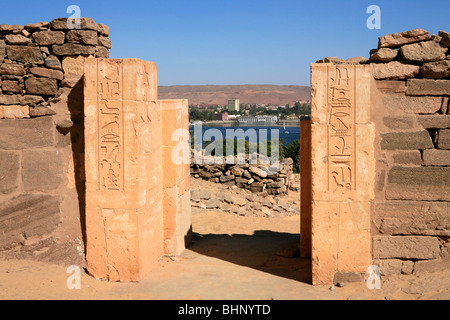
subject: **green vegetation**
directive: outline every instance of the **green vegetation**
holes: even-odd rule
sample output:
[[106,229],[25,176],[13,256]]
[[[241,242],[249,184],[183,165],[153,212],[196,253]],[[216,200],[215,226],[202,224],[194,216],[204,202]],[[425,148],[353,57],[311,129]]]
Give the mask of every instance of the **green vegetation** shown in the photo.
[[[281,120],[285,120],[290,116],[294,116],[299,117],[302,115],[311,115],[311,108],[310,104],[302,104],[298,102],[292,107],[289,104],[284,107],[279,107],[275,109],[269,105],[265,106],[255,105],[240,105],[240,112],[232,111],[227,112],[230,115],[239,115],[244,116],[248,115],[252,116],[259,115],[264,115],[279,116],[281,113]],[[189,115],[190,121],[210,121],[214,120],[214,113],[223,111],[224,109],[218,106],[206,108],[190,107],[189,110]]]

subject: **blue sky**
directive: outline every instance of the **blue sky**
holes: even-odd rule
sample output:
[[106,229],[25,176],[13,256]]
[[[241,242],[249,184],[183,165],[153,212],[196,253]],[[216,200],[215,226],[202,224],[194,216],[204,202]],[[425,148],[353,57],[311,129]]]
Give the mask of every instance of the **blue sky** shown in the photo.
[[[137,58],[158,63],[159,85],[200,85],[267,84],[290,85],[309,85],[309,64],[326,56],[345,58],[360,56],[368,57],[369,51],[377,46],[379,36],[418,28],[422,28],[435,35],[440,30],[450,31],[450,0],[417,1],[413,0],[340,0],[303,1],[297,0],[156,0],[138,1],[66,0],[26,1],[21,2],[3,1],[0,8],[0,24],[24,24],[52,20],[59,17],[69,17],[67,10],[68,5],[79,5],[82,17],[91,17],[97,22],[110,26],[112,43],[111,58]],[[378,5],[381,10],[381,30],[369,30],[365,24],[370,15],[365,12],[370,5]]]

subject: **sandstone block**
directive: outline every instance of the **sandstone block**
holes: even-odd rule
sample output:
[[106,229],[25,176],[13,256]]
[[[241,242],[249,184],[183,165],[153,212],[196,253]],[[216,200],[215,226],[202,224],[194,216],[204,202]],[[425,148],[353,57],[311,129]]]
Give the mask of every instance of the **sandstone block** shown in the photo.
[[0,189],[0,194],[6,194],[10,193],[14,191],[19,187],[20,159],[20,154],[16,152],[8,151],[0,151],[0,182],[1,180]]
[[60,170],[63,168],[62,152],[57,150],[56,151],[36,150],[23,150],[22,167],[22,178],[24,191],[28,192],[32,192],[36,191],[41,192],[46,192],[54,190],[61,186],[64,180],[64,170]]
[[110,29],[107,25],[99,23],[97,25],[97,30],[100,34],[101,35],[107,37],[110,35]]
[[415,29],[409,31],[387,35],[379,38],[379,43],[378,48],[393,48],[398,47],[402,45],[430,39],[430,35],[427,31],[420,29]]
[[20,31],[23,29],[23,26],[19,25],[13,25],[1,24],[0,27],[0,32],[3,31],[9,32]]
[[423,157],[423,165],[428,166],[450,166],[450,150],[445,150],[432,149],[428,150],[424,150]]
[[27,239],[32,238],[43,238],[47,237],[57,229],[61,221],[60,210],[60,200],[58,196],[25,194],[14,198],[4,203],[0,203],[0,226],[4,233],[0,239],[0,251],[10,249],[27,244]]
[[54,55],[61,56],[87,55],[94,55],[96,51],[94,46],[89,46],[73,43],[65,43],[67,44],[60,45],[56,45],[52,46],[52,51]]
[[381,80],[377,81],[376,80],[376,85],[379,91],[383,93],[391,94],[392,93],[405,93],[406,91],[406,82],[404,81]]
[[420,68],[420,72],[423,78],[438,79],[443,78],[450,77],[450,60],[445,60],[441,61],[428,63],[423,64]]
[[439,35],[441,38],[441,43],[446,46],[449,47],[450,47],[450,34],[449,32],[441,31],[440,30]]
[[377,50],[371,54],[370,59],[369,59],[371,62],[376,61],[389,62],[393,60],[397,57],[398,53],[398,50],[391,49],[387,48],[382,48],[378,50]]
[[442,80],[420,79],[407,79],[407,87],[406,94],[413,96],[435,96],[450,95],[450,80]]
[[[62,18],[58,18],[50,22],[50,28],[53,30],[69,30],[74,29],[74,25],[71,23],[75,22],[74,19]],[[79,18],[80,28],[80,29],[84,29],[97,31],[97,25],[92,18]]]
[[24,66],[23,65],[15,64],[9,64],[5,63],[0,65],[0,74],[7,75],[13,75],[22,76],[26,74],[26,71]]
[[34,67],[30,69],[30,72],[35,75],[38,76],[55,79],[59,80],[63,80],[64,76],[64,75],[61,71],[53,70],[45,68],[38,67]]
[[402,116],[389,116],[383,117],[383,122],[384,124],[387,128],[396,130],[396,129],[400,130],[409,129],[413,128],[417,126],[416,121],[416,117],[411,115],[404,115]]
[[373,68],[373,75],[376,80],[396,80],[412,78],[416,77],[419,73],[419,66],[406,64],[397,61],[393,61],[386,64],[372,64]]
[[450,201],[450,167],[400,167],[396,166],[391,169],[388,175],[388,184],[386,192],[386,198],[389,200],[409,200],[432,201]]
[[47,96],[56,95],[56,94],[58,90],[57,80],[56,79],[44,78],[29,78],[25,80],[25,88],[27,92],[27,93],[39,95],[43,95]]
[[86,45],[91,45],[96,46],[98,43],[98,36],[97,31],[89,30],[71,30],[69,31],[68,31],[66,36],[67,42],[74,43],[76,43]]
[[60,45],[64,44],[65,40],[65,33],[61,31],[40,31],[42,32],[37,32],[33,33],[33,37],[36,43],[42,46],[56,45]]
[[386,108],[390,112],[396,112],[401,111],[408,114],[434,114],[440,110],[442,103],[442,98],[440,97],[419,96],[419,97],[414,96],[396,95],[382,95],[382,101]]
[[435,259],[439,258],[440,252],[440,243],[438,238],[432,237],[407,236],[399,237],[388,237],[378,236],[373,238],[373,255],[374,259],[413,259],[422,260]]
[[52,117],[42,117],[42,118],[22,120],[4,120],[0,121],[0,149],[13,150],[18,150],[30,148],[48,147],[54,145],[54,127]]
[[422,163],[422,158],[421,154],[419,150],[413,150],[409,151],[398,151],[393,154],[393,162],[394,164],[403,165],[413,165],[420,166]]
[[448,51],[448,47],[443,46],[435,41],[425,41],[427,42],[422,42],[406,45],[401,48],[400,52],[404,59],[411,61],[420,62],[432,62],[441,60],[445,59],[446,53]]
[[401,132],[382,134],[381,148],[384,150],[418,150],[431,149],[435,147],[428,132],[424,130],[425,131],[413,132]]
[[1,106],[0,104],[0,119],[18,119],[29,118],[30,116],[29,107],[27,106],[13,105]]
[[109,58],[110,54],[109,50],[105,47],[101,46],[97,46],[95,49],[95,57],[98,58]]
[[18,93],[22,93],[23,89],[24,89],[23,84],[24,83],[20,83],[17,81],[3,80],[1,83],[1,87],[2,91],[7,92]]
[[6,55],[6,44],[4,40],[2,39],[0,39],[0,64],[4,62],[3,61]]
[[24,63],[39,64],[43,64],[44,62],[43,56],[41,50],[37,47],[19,46],[11,45],[6,46],[8,58],[15,61],[19,61]]
[[444,236],[450,234],[450,212],[448,211],[447,204],[443,202],[415,201],[405,201],[391,201],[375,202],[373,214],[373,221],[380,233],[388,235],[417,235]]
[[112,47],[111,40],[109,38],[100,36],[98,39],[98,43],[99,45],[107,48],[107,49],[111,49]]
[[26,45],[32,43],[32,40],[22,35],[18,34],[8,34],[10,35],[6,35],[5,40],[7,44],[12,45]]
[[450,130],[446,129],[444,130],[440,130],[439,133],[438,143],[437,145],[439,149],[443,149],[450,150]]
[[427,129],[443,129],[450,128],[450,115],[440,115],[434,114],[436,115],[421,115],[417,117],[418,124],[424,128]]
[[25,25],[24,29],[31,31],[35,31],[39,30],[43,28],[47,28],[49,25],[49,23],[47,22],[37,22],[39,23],[29,24]]
[[56,56],[52,55],[49,55],[45,60],[45,66],[48,68],[56,70],[62,70],[61,62],[59,60]]

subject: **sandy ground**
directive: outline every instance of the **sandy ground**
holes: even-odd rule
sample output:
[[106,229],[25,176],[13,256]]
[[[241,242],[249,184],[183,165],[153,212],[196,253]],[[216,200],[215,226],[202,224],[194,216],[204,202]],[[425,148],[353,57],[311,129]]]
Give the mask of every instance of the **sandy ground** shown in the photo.
[[420,276],[400,276],[383,279],[381,290],[369,290],[364,283],[347,283],[343,288],[314,287],[310,284],[311,274],[310,261],[307,259],[282,257],[298,245],[300,226],[300,216],[269,218],[239,216],[229,213],[196,210],[193,215],[194,240],[180,257],[164,257],[141,283],[110,283],[96,280],[83,272],[81,276],[81,289],[68,290],[67,281],[71,274],[66,273],[68,266],[51,265],[29,261],[0,261],[0,299],[5,300],[39,299],[74,300],[123,300],[127,299],[166,300],[308,300],[327,300],[368,299],[372,300],[419,299],[450,299],[450,271]]

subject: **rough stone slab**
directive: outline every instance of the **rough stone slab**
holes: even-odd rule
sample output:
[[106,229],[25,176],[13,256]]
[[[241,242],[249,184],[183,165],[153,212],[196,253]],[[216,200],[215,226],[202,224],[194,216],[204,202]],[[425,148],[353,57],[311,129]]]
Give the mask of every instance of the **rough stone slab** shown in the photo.
[[42,32],[37,32],[33,33],[33,37],[36,43],[42,46],[56,45],[60,45],[64,44],[65,40],[65,33],[61,31],[40,31]]
[[392,93],[405,93],[406,91],[406,82],[404,81],[384,80],[378,80],[380,81],[376,81],[376,83],[377,89],[383,93],[391,94]]
[[419,125],[426,129],[443,129],[450,128],[450,115],[421,115],[416,117]]
[[24,28],[30,31],[35,31],[40,30],[49,26],[49,22],[40,22],[36,23],[24,25],[26,26]]
[[372,64],[373,71],[373,75],[376,80],[397,80],[413,78],[419,75],[419,66],[402,63],[397,61],[393,61],[393,62],[377,64]]
[[372,62],[374,61],[389,62],[395,59],[400,51],[392,49],[386,48],[382,48],[380,49],[375,51],[371,53],[369,61]]
[[2,63],[6,55],[6,44],[4,40],[2,39],[0,39],[0,63]]
[[0,193],[6,194],[15,191],[19,186],[20,155],[18,152],[6,151],[0,151]]
[[1,83],[1,88],[3,92],[18,93],[22,93],[22,92],[24,88],[23,83],[19,83],[18,81],[7,80],[3,80]]
[[418,235],[441,236],[446,236],[450,235],[450,212],[447,203],[443,202],[417,201],[377,201],[374,205],[373,218],[374,224],[380,233],[388,235]]
[[6,35],[5,40],[6,43],[10,45],[26,45],[32,43],[32,40],[22,35],[18,34],[9,34],[11,35]]
[[423,165],[428,166],[450,166],[450,150],[445,150],[432,149],[428,150],[425,150],[423,154]]
[[391,169],[388,175],[388,184],[386,192],[386,199],[391,200],[409,200],[432,201],[450,201],[450,167],[402,167],[396,166]]
[[450,80],[442,80],[420,79],[407,79],[407,87],[406,94],[412,96],[437,96],[450,95]]
[[61,62],[59,60],[56,56],[51,55],[45,59],[45,65],[48,69],[49,68],[56,70],[62,70]]
[[46,68],[34,67],[30,69],[30,72],[35,75],[38,76],[55,79],[59,80],[63,80],[64,76],[64,74],[60,71],[48,69]]
[[420,62],[433,62],[445,59],[448,47],[442,45],[434,41],[428,41],[405,45],[399,50],[404,59],[411,61]]
[[24,150],[22,157],[22,178],[24,191],[29,192],[37,191],[44,192],[55,190],[60,187],[64,179],[65,174],[63,169],[62,152],[57,150],[53,151],[41,150]]
[[382,101],[388,112],[395,112],[402,111],[409,114],[433,114],[437,112],[441,109],[442,101],[442,97],[436,97],[420,96],[420,97],[400,95],[382,95]]
[[18,150],[30,148],[35,148],[52,146],[54,143],[54,126],[52,117],[41,117],[43,118],[20,120],[0,120],[0,149],[11,150]]
[[410,150],[406,151],[399,151],[395,152],[392,156],[394,165],[395,164],[402,165],[413,165],[420,166],[422,163],[422,158],[421,154],[419,150],[414,150],[408,151]]
[[21,119],[28,118],[30,117],[29,106],[13,105],[4,106],[0,105],[0,119]]
[[54,55],[61,56],[88,55],[94,55],[96,51],[96,47],[92,46],[88,46],[79,44],[71,43],[65,43],[67,44],[60,45],[56,45],[52,46],[52,52]]
[[110,39],[106,37],[102,37],[102,36],[98,38],[98,43],[99,45],[104,47],[108,49],[111,49],[112,48],[112,44]]
[[25,88],[27,92],[27,93],[32,94],[50,96],[55,95],[58,91],[58,86],[57,81],[56,79],[44,78],[29,78],[25,80]]
[[383,123],[387,128],[397,130],[404,130],[411,129],[417,126],[416,117],[411,115],[404,115],[400,116],[390,115],[391,116],[387,116],[383,117]]
[[0,33],[1,31],[10,32],[19,31],[23,29],[23,26],[19,25],[13,25],[1,24],[0,27]]
[[28,238],[42,238],[49,235],[55,231],[60,223],[60,201],[59,196],[43,195],[25,194],[0,204],[0,227],[4,234],[0,238],[0,251],[14,248],[18,246],[26,246]]
[[409,31],[387,35],[379,38],[379,43],[378,48],[394,48],[398,47],[402,45],[430,39],[430,34],[426,31],[422,29],[415,29]]
[[442,60],[444,61],[432,62],[423,64],[420,68],[420,72],[423,78],[435,79],[439,79],[443,78],[450,77],[450,60]]
[[43,56],[41,51],[38,47],[18,46],[10,45],[6,45],[7,55],[10,60],[19,61],[24,63],[39,64],[43,64],[44,62]]
[[373,259],[412,259],[423,260],[436,259],[440,257],[440,243],[439,239],[435,237],[421,236],[377,236],[373,238]]
[[[53,30],[69,30],[74,29],[72,25],[68,25],[68,18],[57,18],[50,22],[50,28]],[[80,29],[85,29],[97,31],[98,30],[97,25],[92,18],[79,18],[80,25]],[[74,19],[70,19],[69,24],[74,21]]]
[[440,149],[443,149],[450,150],[450,130],[446,129],[445,130],[441,130],[439,131],[439,135],[437,147]]
[[97,58],[101,58],[108,59],[110,55],[110,54],[109,50],[105,47],[101,46],[97,46],[95,49],[95,57]]
[[443,31],[439,31],[439,35],[441,38],[441,43],[446,46],[449,47],[450,47],[450,33],[448,32]]
[[419,150],[430,149],[435,148],[428,131],[424,131],[414,132],[399,132],[383,134],[381,136],[382,139],[381,144],[381,148],[384,150]]
[[72,43],[76,43],[86,45],[91,45],[95,46],[99,43],[98,35],[97,31],[89,30],[71,30],[67,32],[66,37],[67,42]]
[[23,65],[15,64],[9,64],[5,63],[0,65],[0,74],[7,75],[11,75],[24,76],[26,73],[25,67]]
[[446,257],[446,258],[428,261],[419,261],[415,263],[414,270],[414,275],[422,275],[428,273],[432,273],[441,272],[450,268],[450,257]]
[[107,37],[110,35],[110,29],[107,25],[99,23],[97,25],[97,30],[100,34],[101,35]]

